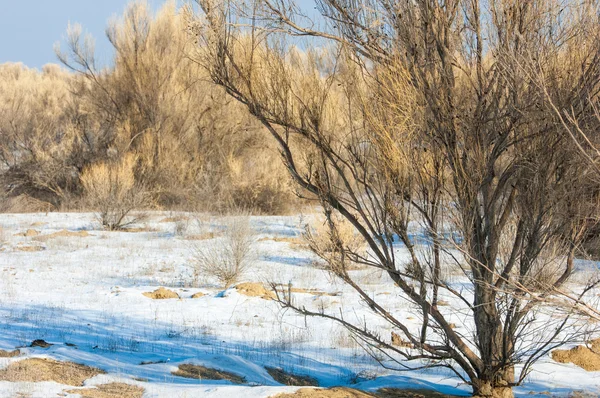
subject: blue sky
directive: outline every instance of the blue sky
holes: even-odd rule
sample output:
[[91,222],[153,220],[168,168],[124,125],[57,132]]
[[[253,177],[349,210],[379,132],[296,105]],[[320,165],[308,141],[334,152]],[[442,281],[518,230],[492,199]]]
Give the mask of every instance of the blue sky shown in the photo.
[[[77,23],[81,24],[85,33],[90,33],[96,40],[96,60],[100,66],[111,63],[113,53],[112,48],[105,35],[105,28],[111,18],[122,14],[130,0],[0,0],[0,63],[11,62],[21,62],[30,67],[40,68],[47,63],[59,63],[54,51],[54,43],[64,41],[69,22],[73,24]],[[298,4],[310,15],[315,15],[313,0],[298,0]],[[146,0],[151,7],[156,11],[166,0]],[[180,4],[185,0],[177,0]]]
[[[22,62],[27,66],[39,68],[45,64],[58,62],[53,49],[54,43],[63,39],[66,33],[68,23],[80,23],[86,31],[92,34],[96,40],[96,48],[97,58],[100,63],[110,62],[112,55],[111,47],[104,33],[108,21],[112,16],[122,14],[129,0],[0,0],[0,63],[9,62]],[[154,9],[158,8],[165,0],[148,0]]]

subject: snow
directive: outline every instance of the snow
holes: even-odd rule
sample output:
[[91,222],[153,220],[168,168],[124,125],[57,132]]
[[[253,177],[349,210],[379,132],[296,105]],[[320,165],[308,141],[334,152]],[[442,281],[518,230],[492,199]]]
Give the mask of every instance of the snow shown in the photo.
[[[289,372],[315,377],[323,387],[342,385],[372,391],[382,387],[427,388],[450,394],[468,395],[469,389],[448,371],[437,369],[399,373],[383,369],[354,342],[340,326],[322,319],[306,318],[282,309],[273,301],[240,295],[234,288],[225,290],[209,280],[203,280],[201,286],[193,287],[190,266],[195,246],[209,244],[209,240],[192,240],[176,235],[176,223],[163,221],[173,213],[151,213],[141,232],[110,232],[102,230],[91,213],[0,214],[0,302],[0,349],[11,350],[19,346],[24,355],[18,358],[0,358],[0,369],[22,358],[41,357],[72,361],[98,367],[108,373],[88,380],[86,386],[116,381],[140,385],[146,390],[145,397],[265,397],[298,389],[279,384],[269,376],[264,366],[280,367]],[[312,253],[273,238],[300,236],[307,216],[269,217],[252,217],[251,224],[257,234],[255,265],[243,280],[253,282],[273,282],[326,292],[332,295],[318,295],[310,292],[296,294],[297,301],[308,306],[341,309],[345,316],[364,319],[389,334],[391,329],[362,305],[356,294],[316,265]],[[555,396],[569,396],[574,390],[600,395],[600,372],[587,372],[573,365],[555,363],[548,356],[538,363],[524,385],[516,389],[517,396],[546,392]],[[355,271],[371,293],[410,323],[414,312],[380,272]],[[246,385],[234,385],[227,381],[195,380],[171,375],[178,365],[188,363],[217,368],[245,376]],[[13,383],[0,381],[0,397],[12,397],[20,393],[31,397],[74,396],[63,392],[74,388],[52,382],[34,383]],[[198,223],[193,215],[177,214],[190,218],[187,235],[221,229],[224,220],[204,215]],[[176,291],[182,299],[153,300],[141,295],[162,286]],[[73,231],[87,230],[91,236],[43,238],[62,229]],[[54,344],[48,349],[27,347],[36,338]],[[15,236],[29,229],[35,229],[41,233],[36,237]],[[19,251],[19,246],[43,246],[41,251]],[[450,321],[467,328],[465,321],[457,313]],[[195,299],[190,298],[195,292],[204,292],[205,296]]]

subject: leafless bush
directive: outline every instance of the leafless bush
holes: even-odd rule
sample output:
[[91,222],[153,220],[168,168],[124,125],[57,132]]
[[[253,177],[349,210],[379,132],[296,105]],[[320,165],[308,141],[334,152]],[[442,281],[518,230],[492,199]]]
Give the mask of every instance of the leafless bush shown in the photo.
[[149,205],[149,194],[134,179],[134,169],[136,158],[132,156],[128,156],[118,163],[113,164],[101,163],[91,166],[84,171],[81,178],[86,192],[87,204],[97,212],[97,218],[107,230],[118,230],[139,221],[143,217],[138,213],[133,214],[135,210],[141,210]]
[[246,272],[251,268],[256,253],[254,248],[255,238],[253,230],[251,229],[248,216],[236,216],[227,221],[223,237],[212,241],[206,246],[198,247],[194,248],[194,258],[193,262],[194,282],[198,283],[200,276],[206,276],[215,278],[226,288],[230,286],[241,279]]

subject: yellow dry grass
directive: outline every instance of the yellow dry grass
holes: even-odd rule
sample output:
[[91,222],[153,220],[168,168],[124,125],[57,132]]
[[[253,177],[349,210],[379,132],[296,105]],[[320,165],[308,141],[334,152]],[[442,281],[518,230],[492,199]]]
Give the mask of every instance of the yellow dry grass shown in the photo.
[[4,350],[0,350],[0,358],[8,358],[15,357],[20,355],[20,350],[16,349],[15,350],[9,351]]
[[147,292],[143,293],[143,295],[152,299],[179,299],[180,297],[177,293],[171,290],[167,289],[163,287],[161,287],[152,292]]
[[552,351],[551,355],[553,360],[562,363],[572,363],[588,371],[600,371],[600,339],[589,341],[589,347],[587,346],[581,345],[568,350],[563,350],[559,349]]
[[178,370],[172,372],[173,375],[188,378],[196,379],[219,380],[227,380],[236,384],[241,384],[245,383],[245,378],[236,374],[229,372],[212,368],[210,368],[198,365],[187,364],[179,365]]
[[371,398],[376,396],[358,390],[341,387],[334,387],[336,388],[327,389],[305,388],[300,389],[294,393],[284,393],[273,396],[272,398]]
[[106,373],[99,369],[71,362],[61,362],[50,359],[38,358],[29,358],[23,360],[11,363],[8,367],[0,370],[0,380],[12,382],[34,382],[53,381],[62,384],[74,386],[83,386],[84,381],[97,375]]
[[269,300],[275,298],[275,294],[271,291],[265,288],[263,284],[255,282],[244,282],[246,283],[241,283],[235,286],[235,288],[240,294],[251,297],[258,297]]
[[35,245],[33,246],[16,246],[14,249],[15,251],[32,252],[42,251],[46,249],[42,246],[39,246]]
[[83,398],[142,398],[145,390],[141,387],[124,383],[111,383],[107,384],[99,385],[94,388],[76,389],[65,391],[66,393],[79,395]]
[[31,237],[39,236],[40,232],[34,229],[27,229],[25,232],[14,234],[14,236]]

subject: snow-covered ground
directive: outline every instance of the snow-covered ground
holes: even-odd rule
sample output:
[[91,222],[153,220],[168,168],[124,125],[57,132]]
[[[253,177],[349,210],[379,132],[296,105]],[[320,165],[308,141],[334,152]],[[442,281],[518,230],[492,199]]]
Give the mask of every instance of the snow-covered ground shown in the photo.
[[[273,301],[241,295],[233,288],[225,290],[206,280],[194,288],[190,264],[195,248],[210,243],[211,239],[190,239],[198,235],[209,238],[208,231],[218,232],[223,219],[202,217],[200,222],[188,214],[189,222],[176,223],[169,219],[174,214],[152,213],[139,232],[108,232],[101,229],[92,214],[66,213],[0,215],[0,306],[0,349],[10,350],[30,345],[33,340],[42,339],[55,345],[48,348],[20,348],[24,355],[17,358],[0,358],[0,369],[26,357],[46,357],[92,365],[108,372],[86,381],[86,385],[99,385],[114,380],[143,386],[148,397],[267,397],[282,392],[293,392],[298,388],[282,386],[270,377],[264,366],[279,367],[291,372],[316,378],[321,386],[345,386],[372,391],[382,387],[427,388],[450,394],[468,395],[469,388],[448,372],[437,369],[406,373],[396,373],[384,370],[359,347],[340,326],[322,319],[306,318],[282,309]],[[385,330],[386,326],[369,312],[350,289],[332,278],[316,264],[312,254],[287,239],[299,236],[306,218],[290,217],[252,217],[251,224],[257,235],[257,258],[244,280],[252,282],[275,282],[331,294],[296,293],[297,300],[316,307],[340,310],[348,317],[367,320]],[[600,396],[600,372],[587,372],[573,365],[555,363],[548,356],[539,362],[525,384],[516,390],[518,396],[529,396],[533,392],[565,397],[577,390]],[[415,316],[382,275],[376,272],[356,271],[371,293],[409,322]],[[227,370],[245,377],[247,384],[239,386],[225,381],[194,380],[171,375],[178,365],[189,363]],[[74,388],[52,382],[36,383],[13,383],[0,381],[0,397],[10,397],[19,395],[36,397],[73,396],[62,392]],[[178,293],[182,299],[153,300],[142,295],[164,285]],[[89,236],[44,236],[63,230],[88,232]],[[39,231],[39,236],[19,236],[28,229]],[[206,293],[202,298],[190,298],[196,292]],[[461,320],[458,315],[453,320],[460,328]]]

